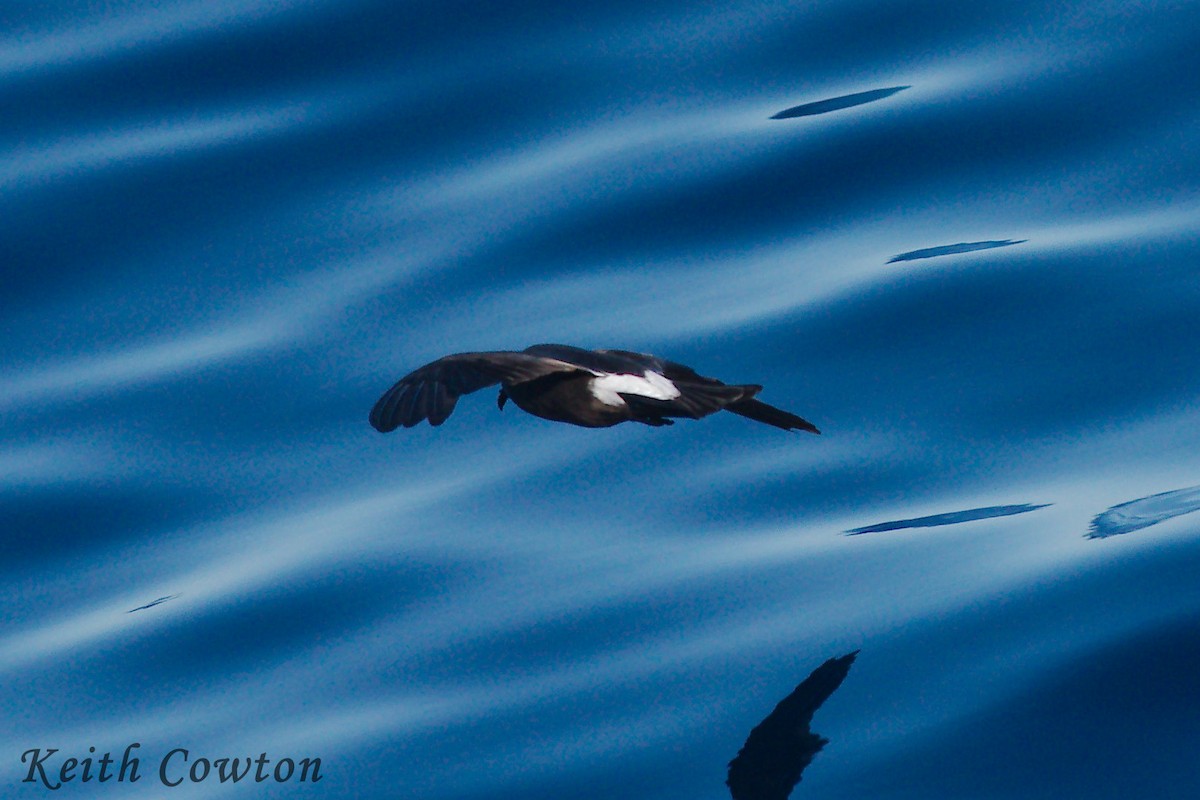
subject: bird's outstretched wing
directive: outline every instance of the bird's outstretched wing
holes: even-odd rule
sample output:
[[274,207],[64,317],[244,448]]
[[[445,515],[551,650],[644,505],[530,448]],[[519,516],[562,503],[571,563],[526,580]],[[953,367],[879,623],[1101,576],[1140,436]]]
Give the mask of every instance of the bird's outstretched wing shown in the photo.
[[452,354],[421,367],[401,379],[382,396],[372,409],[369,419],[372,426],[380,432],[389,432],[400,426],[411,427],[426,419],[434,426],[442,424],[451,414],[460,396],[498,383],[511,384],[524,382],[557,372],[577,371],[577,366],[555,359],[535,356],[520,352],[496,351]]
[[[713,399],[724,397],[718,387],[725,387],[724,382],[700,375],[691,368],[653,355],[621,350],[603,350],[598,352],[625,359],[658,372],[673,382],[685,396],[697,398],[697,405],[702,407],[709,406]],[[700,415],[714,411],[719,407],[744,417],[786,430],[802,430],[819,434],[818,428],[807,420],[754,398],[755,391],[746,393],[741,399],[731,398],[715,406],[703,411]]]

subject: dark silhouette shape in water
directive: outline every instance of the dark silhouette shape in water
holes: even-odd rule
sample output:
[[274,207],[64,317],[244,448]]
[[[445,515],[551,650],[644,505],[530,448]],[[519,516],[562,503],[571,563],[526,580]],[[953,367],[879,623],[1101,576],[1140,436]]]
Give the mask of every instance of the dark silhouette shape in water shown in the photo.
[[799,105],[789,108],[772,115],[769,119],[786,119],[823,114],[872,102],[887,98],[911,86],[897,86],[855,93]]
[[989,241],[965,242],[910,251],[893,256],[887,263],[893,263],[916,260],[1010,246],[1027,242],[1029,240],[987,240]]
[[1200,485],[1188,488],[1161,493],[1114,506],[1094,518],[1086,538],[1095,539],[1133,532],[1182,515],[1200,510]]
[[378,400],[370,414],[370,423],[379,432],[388,432],[400,426],[411,427],[426,419],[434,426],[442,424],[452,412],[459,396],[500,383],[498,405],[501,410],[509,399],[526,412],[545,419],[596,428],[632,421],[652,426],[670,425],[676,417],[699,419],[722,409],[785,430],[820,431],[808,421],[755,399],[761,385],[731,385],[696,374],[691,368],[651,355],[619,350],[587,350],[566,345],[540,344],[520,352],[508,351],[463,353],[446,356],[420,368],[401,379]]
[[160,604],[179,597],[179,593],[173,595],[163,596],[145,605],[130,610],[126,613],[130,613],[151,608]]
[[1032,505],[1028,504],[993,506],[903,520],[890,521],[844,531],[846,535],[854,535],[888,531],[907,528],[933,527],[1025,513],[1047,507],[1049,504]]
[[844,656],[830,659],[816,669],[761,722],[754,728],[736,757],[729,763],[727,785],[734,800],[786,800],[808,766],[829,741],[810,730],[812,716],[843,682],[859,651]]

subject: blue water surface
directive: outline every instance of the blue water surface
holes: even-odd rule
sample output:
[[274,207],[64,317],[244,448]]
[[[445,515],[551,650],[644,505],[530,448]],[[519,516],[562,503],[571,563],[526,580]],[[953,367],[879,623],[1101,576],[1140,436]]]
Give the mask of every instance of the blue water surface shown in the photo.
[[[176,747],[198,757],[321,758],[319,783],[184,781],[171,798],[726,798],[725,766],[772,707],[826,660],[859,650],[853,669],[811,721],[828,743],[805,772],[793,798],[1189,798],[1200,792],[1200,516],[1154,498],[1200,484],[1200,4],[1089,1],[604,3],[261,0],[9,1],[0,6],[0,492],[0,795],[46,797],[21,754],[55,747],[49,766],[140,745],[141,781],[68,782],[60,796],[161,798],[158,765]],[[665,427],[576,428],[497,408],[492,390],[463,398],[447,424],[379,435],[366,424],[370,406],[401,375],[448,352],[522,348],[540,341],[654,352],[730,382],[763,384],[762,399],[814,421],[824,435],[790,434],[727,413]],[[1088,537],[1099,514],[1146,498],[1152,522]],[[855,537],[844,532],[929,518],[939,522]],[[961,513],[1030,506],[1036,513]]]

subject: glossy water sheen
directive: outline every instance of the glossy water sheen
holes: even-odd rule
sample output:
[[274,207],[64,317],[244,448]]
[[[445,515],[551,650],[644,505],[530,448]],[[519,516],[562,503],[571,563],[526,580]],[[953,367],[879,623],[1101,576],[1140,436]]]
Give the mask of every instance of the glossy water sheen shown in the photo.
[[[171,797],[472,798],[726,798],[725,766],[778,701],[827,659],[862,650],[844,683],[813,716],[812,729],[827,739],[793,797],[947,798],[1190,797],[1197,791],[1200,644],[1200,514],[1178,514],[1120,536],[1088,539],[1094,517],[1115,506],[1200,483],[1200,88],[1198,4],[1109,2],[489,3],[359,1],[12,3],[0,8],[0,247],[2,626],[0,630],[0,793],[33,797],[18,755],[38,746],[80,758],[140,742],[146,772],[175,746],[203,756],[322,757],[318,784],[180,785]],[[732,382],[764,384],[762,398],[814,421],[823,436],[789,434],[728,414],[666,428],[579,429],[496,408],[494,390],[464,398],[445,425],[377,435],[365,421],[372,403],[401,374],[450,351],[518,348],[544,341],[655,352]],[[69,787],[95,797],[160,798],[164,787],[154,780]],[[857,537],[843,531],[932,516],[952,523]],[[974,518],[963,511],[1036,506],[1036,512]]]

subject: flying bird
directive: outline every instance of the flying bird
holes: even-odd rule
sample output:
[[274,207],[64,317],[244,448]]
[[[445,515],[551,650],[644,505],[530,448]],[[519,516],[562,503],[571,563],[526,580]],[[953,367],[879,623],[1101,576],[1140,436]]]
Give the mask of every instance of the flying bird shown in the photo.
[[415,425],[424,420],[437,427],[450,416],[459,397],[499,383],[498,407],[502,410],[508,400],[526,412],[542,418],[592,428],[609,427],[629,420],[652,426],[672,425],[675,417],[697,419],[722,410],[786,430],[819,431],[811,422],[755,399],[762,387],[754,384],[730,385],[698,374],[689,367],[651,355],[620,350],[588,350],[566,345],[538,344],[521,351],[472,352],[447,355],[404,376],[381,397],[370,413],[370,424],[381,433]]

